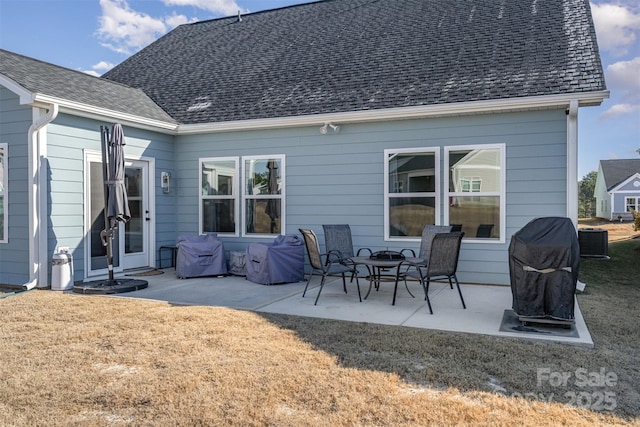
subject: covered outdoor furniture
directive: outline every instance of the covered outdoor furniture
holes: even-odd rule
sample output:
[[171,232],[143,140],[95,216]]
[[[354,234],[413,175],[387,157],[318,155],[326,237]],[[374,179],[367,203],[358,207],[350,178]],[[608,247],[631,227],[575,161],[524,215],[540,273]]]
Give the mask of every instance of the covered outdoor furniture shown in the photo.
[[227,274],[227,266],[225,252],[223,242],[217,238],[216,232],[202,235],[186,235],[178,237],[176,244],[177,248],[176,269],[176,277],[181,278],[223,275]]
[[512,236],[509,248],[509,262],[511,286],[513,297],[513,309],[521,321],[545,320],[564,324],[574,322],[574,296],[579,273],[580,251],[576,229],[569,218],[559,217],[545,217],[532,220]]
[[[405,261],[398,267],[398,276],[402,275],[405,280],[406,287],[406,277],[411,277],[420,281],[424,291],[426,300],[431,314],[433,314],[432,307],[428,296],[429,284],[432,279],[443,278],[447,278],[452,290],[454,279],[464,309],[466,309],[466,305],[463,298],[456,274],[458,263],[461,244],[464,232],[452,232],[448,233],[436,233],[432,240],[428,257],[425,263],[417,263],[409,261]],[[408,268],[401,273],[401,267],[405,264]],[[397,279],[394,294],[397,289]]]
[[256,283],[268,285],[283,283],[296,282],[304,280],[304,247],[303,242],[297,235],[280,235],[271,243],[253,243],[249,244],[246,250],[246,261],[245,266],[246,278],[251,281]]
[[318,300],[322,291],[327,276],[334,275],[342,275],[343,290],[347,293],[345,273],[351,274],[352,278],[355,277],[360,303],[362,300],[359,285],[356,265],[348,259],[338,260],[321,253],[317,237],[313,231],[309,229],[298,229],[303,237],[312,271],[303,292],[304,297],[310,282],[314,274],[318,274],[322,277],[319,290],[313,305],[317,305]]

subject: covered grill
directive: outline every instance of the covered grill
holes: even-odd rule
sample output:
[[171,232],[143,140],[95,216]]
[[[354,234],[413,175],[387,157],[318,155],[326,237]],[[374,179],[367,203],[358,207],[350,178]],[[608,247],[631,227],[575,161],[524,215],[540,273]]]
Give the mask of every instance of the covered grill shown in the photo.
[[579,271],[580,252],[576,229],[570,219],[561,217],[535,218],[512,236],[509,248],[509,261],[511,285],[513,297],[513,309],[521,321],[530,321],[543,320],[561,323],[574,322],[574,297]]

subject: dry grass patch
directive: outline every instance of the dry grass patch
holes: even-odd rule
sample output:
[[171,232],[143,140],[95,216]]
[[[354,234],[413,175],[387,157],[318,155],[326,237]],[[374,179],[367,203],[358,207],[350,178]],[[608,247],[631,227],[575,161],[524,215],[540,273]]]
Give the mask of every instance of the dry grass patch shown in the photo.
[[[214,307],[179,307],[156,302],[58,293],[49,291],[33,291],[0,300],[0,322],[3,326],[0,349],[0,426],[54,425],[170,425],[174,426],[221,425],[335,426],[340,425],[562,425],[597,425],[626,424],[622,419],[560,404],[510,398],[494,393],[419,386],[402,381],[396,373],[346,366],[335,354],[321,350],[290,330],[254,313]],[[341,335],[336,340],[351,340],[350,335]]]

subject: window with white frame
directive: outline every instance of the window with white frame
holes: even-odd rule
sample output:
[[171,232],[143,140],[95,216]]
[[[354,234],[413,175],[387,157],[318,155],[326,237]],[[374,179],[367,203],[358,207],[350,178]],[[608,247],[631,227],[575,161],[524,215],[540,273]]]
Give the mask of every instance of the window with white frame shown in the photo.
[[0,243],[6,243],[8,239],[8,215],[7,191],[8,175],[7,163],[8,154],[7,156],[8,144],[2,143],[0,146]]
[[200,233],[212,233],[238,235],[238,216],[239,194],[238,181],[239,175],[238,171],[239,161],[238,157],[226,157],[222,158],[205,158],[199,160],[199,168],[201,184],[200,189]]
[[406,238],[419,238],[426,224],[435,224],[439,214],[439,162],[439,148],[411,148],[411,149],[384,150],[385,162],[384,166],[385,170],[385,210],[384,214],[385,226],[385,239]]
[[243,156],[243,235],[268,235],[281,234],[285,228],[284,219],[285,159],[284,155],[267,155],[263,156]]
[[625,197],[625,200],[626,212],[637,212],[640,205],[640,197]]
[[445,163],[447,170],[448,190],[446,194],[448,202],[445,208],[445,222],[465,232],[465,239],[500,239],[505,215],[504,209],[505,175],[505,150],[503,144],[491,145],[445,147]]

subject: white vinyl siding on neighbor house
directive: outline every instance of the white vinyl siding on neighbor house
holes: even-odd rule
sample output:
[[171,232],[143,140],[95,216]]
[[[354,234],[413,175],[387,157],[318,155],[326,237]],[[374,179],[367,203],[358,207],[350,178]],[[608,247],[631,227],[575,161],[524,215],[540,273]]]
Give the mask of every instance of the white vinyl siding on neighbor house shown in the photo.
[[8,194],[8,171],[7,167],[8,151],[8,144],[4,143],[0,143],[0,243],[6,243],[8,238],[8,204],[6,195]]

